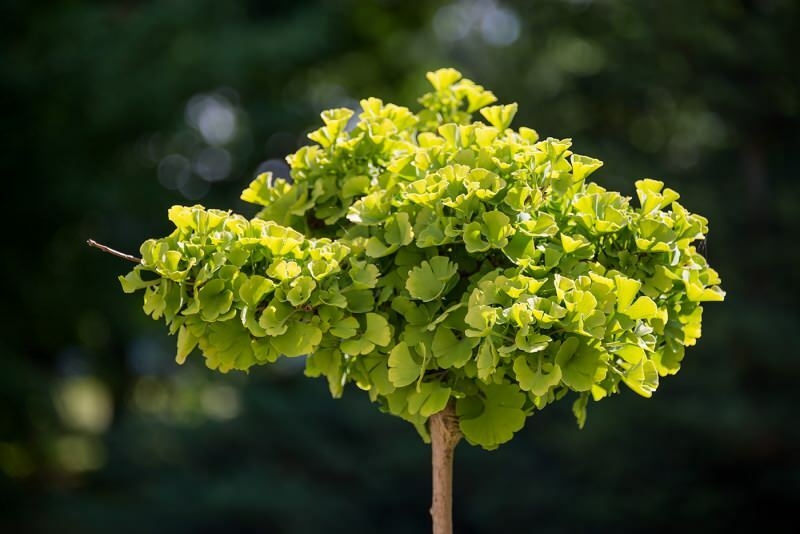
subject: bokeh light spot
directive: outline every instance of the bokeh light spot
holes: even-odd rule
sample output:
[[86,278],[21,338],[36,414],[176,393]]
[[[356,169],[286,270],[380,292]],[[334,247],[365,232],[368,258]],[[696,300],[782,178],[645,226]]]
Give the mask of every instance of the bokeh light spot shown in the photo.
[[194,201],[204,198],[210,190],[210,186],[209,182],[200,179],[192,175],[188,181],[183,185],[179,187],[179,191],[186,199]]
[[196,173],[207,182],[217,182],[225,179],[230,173],[232,166],[232,158],[230,153],[226,149],[215,147],[210,147],[202,150],[194,157],[193,168]]
[[468,7],[456,4],[451,4],[440,8],[436,13],[433,19],[434,30],[437,36],[444,41],[454,42],[465,38],[471,31],[473,22]]
[[241,403],[238,391],[231,386],[218,384],[207,385],[203,390],[201,397],[201,404],[204,412],[210,418],[218,420],[229,420],[237,417],[241,411]]
[[515,11],[508,7],[503,6],[494,0],[465,0],[441,7],[435,14],[433,18],[433,31],[442,42],[456,42],[476,37],[492,46],[502,47],[511,45],[520,37],[521,27],[519,18]]
[[169,404],[169,392],[163,383],[154,377],[149,376],[145,376],[136,381],[133,390],[133,403],[136,409],[143,413],[156,414],[163,414],[167,411]]
[[191,174],[191,169],[189,160],[181,154],[170,154],[162,159],[159,163],[157,172],[159,181],[164,188],[174,190],[178,189],[187,183]]
[[511,9],[493,6],[487,9],[480,22],[480,28],[481,34],[485,41],[494,46],[508,46],[517,40],[520,34],[520,23],[518,17]]
[[89,376],[71,377],[64,379],[56,389],[54,396],[54,403],[58,413],[65,425],[74,430],[80,430],[92,433],[101,433],[106,431],[111,423],[113,412],[113,405],[111,396],[105,384],[96,378]]
[[191,98],[187,104],[185,115],[188,124],[197,130],[208,144],[218,146],[226,144],[233,140],[237,127],[237,119],[235,109],[228,98],[220,94],[200,94]]
[[96,470],[100,468],[105,464],[106,458],[106,453],[105,448],[101,441],[95,438],[84,436],[73,435],[60,437],[54,443],[54,450],[56,458],[61,467],[67,471],[76,472],[80,472]]

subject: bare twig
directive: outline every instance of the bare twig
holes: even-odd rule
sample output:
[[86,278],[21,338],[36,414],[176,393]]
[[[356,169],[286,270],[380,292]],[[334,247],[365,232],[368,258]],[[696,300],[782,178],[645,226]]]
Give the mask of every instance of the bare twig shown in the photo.
[[90,238],[87,242],[89,246],[97,248],[105,252],[134,263],[141,263],[142,259],[132,255],[123,253],[101,244]]

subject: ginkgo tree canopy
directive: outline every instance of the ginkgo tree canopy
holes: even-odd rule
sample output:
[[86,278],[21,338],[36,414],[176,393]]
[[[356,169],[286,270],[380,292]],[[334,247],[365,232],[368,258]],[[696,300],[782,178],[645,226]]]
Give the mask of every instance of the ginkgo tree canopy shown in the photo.
[[568,395],[573,399],[573,410],[582,426],[588,400],[598,401],[625,388],[650,398],[661,378],[678,372],[685,350],[701,336],[702,302],[723,300],[719,277],[693,245],[707,233],[707,219],[685,210],[676,192],[652,178],[635,181],[637,201],[587,180],[603,163],[572,152],[570,139],[541,139],[533,128],[510,129],[517,105],[493,105],[496,96],[450,68],[427,74],[434,89],[420,98],[420,112],[372,98],[361,100],[361,114],[344,108],[322,112],[323,126],[308,135],[314,143],[287,157],[292,176],[259,175],[242,194],[242,199],[263,207],[254,219],[200,206],[175,206],[168,211],[175,229],[167,238],[147,240],[141,247],[142,262],[120,281],[126,293],[144,289],[144,311],[155,319],[163,318],[178,341],[178,363],[199,347],[209,368],[223,372],[305,355],[306,375],[326,377],[333,396],[338,397],[349,382],[366,392],[383,410],[412,422],[426,439],[426,419],[454,401],[461,431],[468,441],[490,450],[511,439],[531,414]]

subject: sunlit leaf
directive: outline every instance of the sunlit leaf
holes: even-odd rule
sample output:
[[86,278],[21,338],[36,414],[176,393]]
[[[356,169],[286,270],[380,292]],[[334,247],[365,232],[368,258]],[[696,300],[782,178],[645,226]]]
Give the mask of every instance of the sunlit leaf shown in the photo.
[[414,383],[419,377],[422,371],[421,365],[412,354],[411,350],[405,342],[399,342],[391,351],[389,357],[389,380],[397,387],[402,387]]
[[412,297],[426,302],[431,301],[441,296],[447,286],[449,281],[457,273],[457,265],[444,256],[435,256],[428,261],[424,261],[418,266],[413,268],[409,273],[405,286]]
[[494,384],[481,387],[482,396],[469,396],[457,401],[457,413],[460,419],[460,427],[467,440],[480,445],[487,449],[492,449],[512,439],[513,435],[522,428],[525,418],[525,414],[522,409],[525,400],[525,396],[516,385],[505,385]]

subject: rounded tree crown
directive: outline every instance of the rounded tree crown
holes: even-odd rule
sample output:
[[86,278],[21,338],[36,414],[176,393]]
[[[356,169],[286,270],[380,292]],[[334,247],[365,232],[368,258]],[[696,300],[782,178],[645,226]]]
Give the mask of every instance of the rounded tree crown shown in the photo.
[[210,368],[225,372],[304,355],[307,376],[325,376],[335,398],[349,382],[366,391],[381,409],[412,422],[426,439],[426,419],[453,401],[466,440],[490,450],[511,439],[530,414],[575,391],[573,410],[582,427],[589,398],[597,401],[626,388],[650,398],[662,377],[677,373],[686,348],[699,339],[703,301],[723,300],[719,277],[693,245],[707,233],[707,220],[678,204],[679,194],[652,178],[636,181],[637,202],[586,179],[603,164],[599,160],[572,153],[570,139],[540,139],[535,129],[510,127],[518,105],[493,105],[496,96],[450,68],[427,73],[434,90],[420,97],[421,112],[370,98],[361,101],[360,114],[344,108],[322,112],[323,126],[308,136],[314,143],[287,157],[291,177],[258,176],[241,195],[244,200],[263,207],[254,219],[200,206],[171,208],[168,216],[177,228],[166,238],[146,241],[141,247],[142,263],[120,281],[126,293],[144,288],[144,311],[155,319],[165,318],[171,333],[177,333],[179,364],[198,346]]

